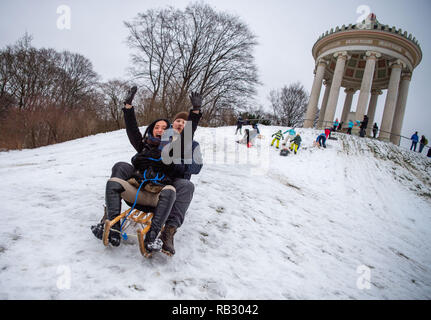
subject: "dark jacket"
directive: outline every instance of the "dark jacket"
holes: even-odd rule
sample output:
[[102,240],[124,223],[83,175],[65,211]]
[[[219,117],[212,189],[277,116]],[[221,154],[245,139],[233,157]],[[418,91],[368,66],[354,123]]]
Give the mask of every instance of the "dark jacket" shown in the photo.
[[[191,125],[192,134],[191,149],[192,159],[186,159],[184,150],[188,150],[190,144],[186,140],[184,136],[185,128],[181,134],[181,159],[169,165],[165,165],[162,161],[154,161],[150,163],[148,158],[157,159],[161,157],[161,150],[160,145],[156,148],[147,145],[145,141],[148,136],[151,136],[155,123],[161,120],[167,121],[170,126],[170,121],[163,119],[158,119],[148,126],[143,136],[142,136],[138,127],[135,115],[134,108],[129,109],[123,108],[127,134],[131,143],[138,153],[132,159],[132,164],[141,172],[150,165],[160,171],[167,174],[171,178],[179,178],[190,179],[192,174],[198,174],[203,166],[202,157],[200,150],[199,143],[193,140],[194,134],[198,126],[199,121],[202,116],[202,112],[197,114],[190,110],[186,126],[189,130]],[[172,157],[172,150],[170,154]]]
[[152,136],[152,132],[155,124],[159,121],[162,120],[166,122],[168,127],[171,125],[168,119],[158,119],[152,122],[147,128],[143,136],[137,125],[134,108],[129,109],[123,108],[126,130],[129,140],[137,152],[132,158],[131,161],[136,170],[134,177],[140,184],[143,181],[149,179],[158,179],[153,182],[149,181],[143,184],[162,185],[172,184],[172,176],[173,166],[164,164],[161,160],[161,156],[162,142],[158,139]]
[[237,128],[242,128],[242,126],[244,122],[242,119],[243,118],[239,118],[237,121]]
[[181,135],[182,148],[181,159],[181,163],[177,164],[174,164],[173,177],[176,178],[181,178],[190,180],[192,174],[198,174],[203,167],[203,163],[202,156],[199,143],[194,140],[194,134],[198,126],[202,113],[197,114],[191,111],[190,109],[186,127],[191,125],[192,135],[191,158],[186,154],[185,154],[184,150],[190,150],[190,144],[185,141],[184,133],[186,129],[185,127]]
[[302,140],[300,136],[298,135],[294,137],[291,141],[297,144],[298,146],[299,147],[301,143]]
[[364,119],[361,123],[360,128],[362,129],[366,129],[368,124],[368,117],[366,116],[364,116]]

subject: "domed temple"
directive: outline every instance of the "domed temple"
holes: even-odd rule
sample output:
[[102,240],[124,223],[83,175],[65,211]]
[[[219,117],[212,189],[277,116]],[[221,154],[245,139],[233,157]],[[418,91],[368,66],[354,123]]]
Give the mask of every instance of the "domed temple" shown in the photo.
[[[317,115],[322,82],[325,86],[324,94],[317,124],[318,128],[332,126],[341,88],[345,88],[346,95],[340,121],[345,125],[349,119],[353,121],[358,120],[362,121],[365,114],[369,119],[367,132],[369,136],[374,120],[378,98],[384,90],[388,90],[381,121],[379,139],[399,145],[402,125],[405,112],[408,92],[413,70],[420,64],[422,57],[422,52],[418,41],[405,31],[379,23],[374,14],[370,14],[366,20],[359,24],[338,27],[321,35],[312,48],[312,54],[316,62],[314,73],[315,75],[305,120],[304,127],[311,128]],[[358,91],[359,95],[355,113],[351,112],[353,96]]]

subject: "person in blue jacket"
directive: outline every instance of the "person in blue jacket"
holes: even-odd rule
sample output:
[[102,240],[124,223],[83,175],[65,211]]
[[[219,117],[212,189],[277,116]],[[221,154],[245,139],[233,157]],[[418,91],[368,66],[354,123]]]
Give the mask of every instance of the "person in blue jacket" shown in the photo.
[[319,145],[321,147],[326,148],[326,137],[325,133],[321,133],[317,138],[316,141]]
[[339,125],[339,121],[338,118],[334,121],[333,126],[333,131],[336,131]]
[[349,120],[348,124],[348,128],[347,132],[350,136],[352,132],[352,129],[354,125],[353,121]]
[[417,144],[419,140],[418,133],[419,132],[415,132],[411,137],[412,143],[410,149],[411,150],[416,151]]
[[284,140],[282,144],[282,146],[286,146],[289,142],[290,141],[294,139],[296,135],[296,130],[295,132],[294,128],[290,128],[292,129],[289,129],[284,132],[283,131],[283,135],[287,133],[288,133],[288,134]]
[[260,131],[258,127],[258,123],[254,123],[253,125],[252,123],[252,128],[257,131],[257,134],[260,134]]

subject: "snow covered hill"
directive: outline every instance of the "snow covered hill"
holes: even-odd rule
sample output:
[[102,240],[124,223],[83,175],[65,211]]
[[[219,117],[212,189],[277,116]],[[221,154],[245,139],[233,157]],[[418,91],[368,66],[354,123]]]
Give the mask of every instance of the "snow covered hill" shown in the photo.
[[431,161],[424,156],[375,140],[339,135],[337,140],[329,140],[327,149],[321,150],[311,146],[319,131],[299,128],[303,141],[299,154],[281,158],[278,151],[269,147],[271,134],[280,128],[261,126],[263,137],[250,149],[235,143],[235,127],[199,128],[196,136],[204,153],[205,164],[200,174],[192,178],[196,191],[184,224],[175,237],[176,256],[168,257],[160,253],[149,259],[141,257],[136,241],[132,237],[118,248],[106,247],[92,235],[89,226],[99,221],[103,212],[105,182],[115,161],[129,161],[134,153],[124,130],[98,135],[37,149],[0,153],[0,215],[0,299],[431,299]]

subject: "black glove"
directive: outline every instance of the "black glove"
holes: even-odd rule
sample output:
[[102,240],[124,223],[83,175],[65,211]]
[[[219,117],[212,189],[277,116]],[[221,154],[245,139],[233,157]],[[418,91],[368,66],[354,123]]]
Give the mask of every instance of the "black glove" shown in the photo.
[[202,105],[202,97],[199,93],[195,92],[191,92],[190,99],[193,106],[193,110],[196,111],[201,109]]
[[132,102],[135,95],[137,91],[137,86],[133,86],[133,87],[129,89],[126,96],[124,101],[124,105],[129,104],[127,105],[132,105]]

